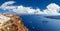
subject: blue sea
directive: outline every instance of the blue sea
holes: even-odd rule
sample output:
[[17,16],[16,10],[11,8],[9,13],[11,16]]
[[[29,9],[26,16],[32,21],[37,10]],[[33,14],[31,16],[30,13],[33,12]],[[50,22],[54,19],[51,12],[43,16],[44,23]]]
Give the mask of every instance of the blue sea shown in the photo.
[[31,31],[60,31],[60,16],[56,16],[56,19],[54,15],[54,17],[52,16],[48,16],[36,15],[23,15],[21,16],[20,16],[25,26]]

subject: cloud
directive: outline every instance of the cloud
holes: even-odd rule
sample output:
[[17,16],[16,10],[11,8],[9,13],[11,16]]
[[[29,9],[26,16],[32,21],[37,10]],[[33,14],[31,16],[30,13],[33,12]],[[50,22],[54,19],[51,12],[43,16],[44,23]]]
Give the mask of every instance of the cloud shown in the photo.
[[[4,10],[7,10],[15,12],[18,14],[36,14],[40,13],[40,9],[34,9],[31,7],[25,7],[21,5],[19,6],[14,6],[11,4],[16,3],[13,1],[9,1],[4,3],[3,3],[0,8]],[[11,5],[13,6],[9,6]]]
[[15,6],[12,4],[16,2],[15,1],[10,1],[3,3],[0,7],[0,9],[12,11],[18,14],[41,14],[46,15],[44,14],[49,15],[60,15],[59,10],[60,12],[60,6],[54,3],[52,3],[48,5],[47,5],[46,9],[43,9],[42,12],[39,8],[35,9],[31,8],[33,7],[24,7],[23,5]]
[[42,11],[46,14],[58,15],[60,15],[59,10],[60,10],[60,6],[54,3],[49,4],[47,7],[48,8]]
[[11,6],[7,6],[12,4],[16,2],[12,1],[8,1],[10,2],[6,2],[1,5],[0,8],[5,10],[8,9],[15,8],[15,6],[9,7]]

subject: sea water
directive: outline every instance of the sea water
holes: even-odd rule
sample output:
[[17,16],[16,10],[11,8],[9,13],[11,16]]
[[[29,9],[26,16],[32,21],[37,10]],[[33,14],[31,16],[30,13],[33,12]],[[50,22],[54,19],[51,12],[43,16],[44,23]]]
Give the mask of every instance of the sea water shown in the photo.
[[[49,18],[45,16],[39,15],[22,15],[21,17],[24,24],[30,31],[60,31],[60,19],[58,18],[59,19],[55,18],[57,19],[54,18],[54,19],[51,17]],[[54,17],[55,17],[55,16],[54,15]],[[57,15],[57,17],[58,17],[58,16]],[[59,17],[60,17],[60,16],[59,15]]]

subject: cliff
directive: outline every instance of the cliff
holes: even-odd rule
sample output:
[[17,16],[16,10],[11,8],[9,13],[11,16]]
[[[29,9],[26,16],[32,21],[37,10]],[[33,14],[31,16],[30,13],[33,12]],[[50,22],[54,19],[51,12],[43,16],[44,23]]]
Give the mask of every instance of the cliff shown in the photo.
[[28,31],[28,29],[27,29],[25,25],[24,27],[24,25],[20,17],[21,16],[10,14],[0,14],[0,31]]

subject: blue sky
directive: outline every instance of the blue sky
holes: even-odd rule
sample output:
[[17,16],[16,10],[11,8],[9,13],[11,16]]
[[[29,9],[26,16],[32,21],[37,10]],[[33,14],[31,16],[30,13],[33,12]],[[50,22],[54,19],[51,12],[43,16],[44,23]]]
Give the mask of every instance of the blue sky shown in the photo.
[[[60,0],[14,0],[12,1],[16,1],[15,6],[16,4],[19,5],[27,6],[35,8],[40,8],[41,10],[45,9],[47,5],[51,3],[55,3],[59,5],[60,5],[59,2],[60,4]],[[10,1],[12,0],[1,0],[0,1],[0,5],[5,2]]]
[[[1,0],[0,3],[0,7],[1,5],[0,9],[3,9],[2,10],[2,11],[0,10],[2,12],[4,10],[6,10],[4,12],[7,10],[12,13],[12,11],[17,13],[20,14],[22,13],[23,15],[24,13],[27,14],[27,13],[30,14],[51,14],[49,15],[53,14],[51,15],[55,14],[53,15],[57,14],[55,15],[59,14],[60,16],[60,13],[57,12],[60,11],[60,3],[59,5],[60,1],[60,0],[11,0],[7,1],[9,0]],[[13,2],[11,3],[10,1],[11,1]],[[9,4],[4,4],[7,3]],[[10,3],[8,3],[9,1]],[[42,11],[43,11],[43,12],[42,13]]]

